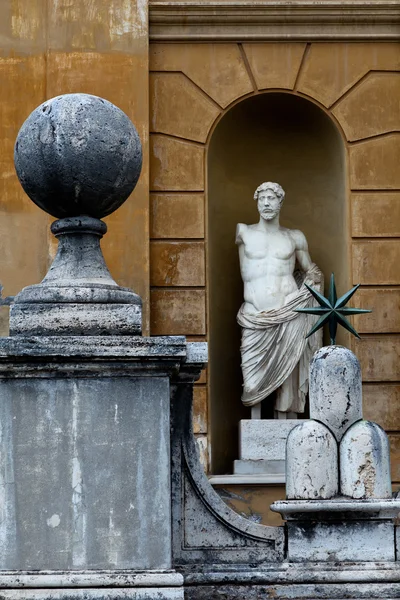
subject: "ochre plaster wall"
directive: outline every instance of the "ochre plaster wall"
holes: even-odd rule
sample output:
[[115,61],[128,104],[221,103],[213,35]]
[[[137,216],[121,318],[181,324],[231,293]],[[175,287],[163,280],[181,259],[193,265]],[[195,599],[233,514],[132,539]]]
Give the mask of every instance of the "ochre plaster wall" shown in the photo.
[[[271,90],[283,90],[312,100],[333,119],[345,138],[347,171],[346,190],[350,246],[348,267],[351,282],[363,284],[357,296],[357,305],[374,308],[373,314],[356,318],[355,325],[363,336],[362,342],[351,342],[363,368],[365,417],[378,421],[389,433],[392,449],[392,476],[394,482],[400,482],[400,268],[400,231],[399,214],[400,192],[400,137],[398,120],[400,49],[397,43],[219,43],[156,43],[150,47],[150,121],[151,257],[151,329],[154,334],[186,334],[194,339],[208,339],[207,283],[211,266],[207,258],[207,197],[207,172],[206,159],[213,128],[230,106],[244,98]],[[204,375],[196,389],[195,410],[195,431],[204,450],[207,440],[208,422],[207,379]]]
[[[4,295],[14,295],[24,286],[38,282],[44,276],[57,244],[49,237],[48,226],[51,220],[27,198],[18,182],[13,165],[13,147],[17,133],[24,120],[36,106],[47,99],[63,93],[82,92],[103,96],[124,110],[137,126],[144,148],[144,166],[138,185],[131,197],[118,212],[106,219],[110,231],[103,240],[104,253],[112,274],[119,283],[135,289],[142,297],[147,311],[149,286],[148,229],[148,50],[147,3],[121,0],[98,0],[91,2],[76,0],[1,0],[0,5],[0,193],[1,202],[0,231],[1,267],[0,280],[4,287]],[[1,331],[6,332],[6,309],[2,308]],[[144,318],[148,324],[148,311]]]

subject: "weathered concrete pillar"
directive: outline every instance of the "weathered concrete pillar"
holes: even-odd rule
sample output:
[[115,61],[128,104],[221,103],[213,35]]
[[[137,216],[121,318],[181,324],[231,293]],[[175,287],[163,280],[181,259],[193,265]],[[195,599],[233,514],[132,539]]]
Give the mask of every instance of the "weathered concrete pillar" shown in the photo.
[[[132,123],[119,109],[102,99],[81,94],[57,97],[36,109],[22,127],[15,148],[17,173],[25,190],[35,203],[54,216],[63,217],[51,226],[59,241],[58,254],[42,283],[24,289],[16,298],[10,316],[11,337],[0,339],[0,569],[20,574],[25,571],[37,571],[24,586],[36,589],[35,598],[129,597],[142,600],[183,599],[182,577],[171,569],[170,379],[188,358],[184,337],[142,338],[141,333],[141,300],[134,292],[118,286],[109,274],[98,243],[107,226],[98,218],[111,213],[129,196],[139,176],[141,161],[140,141]],[[29,589],[12,590],[18,577],[1,580],[2,597],[32,597]]]

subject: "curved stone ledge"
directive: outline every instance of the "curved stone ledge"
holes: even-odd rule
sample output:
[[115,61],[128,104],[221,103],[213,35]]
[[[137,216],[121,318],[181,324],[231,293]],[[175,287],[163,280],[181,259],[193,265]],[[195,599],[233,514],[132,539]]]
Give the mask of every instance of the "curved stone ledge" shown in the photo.
[[310,520],[312,514],[316,519],[319,514],[325,521],[328,513],[332,519],[337,519],[344,515],[351,515],[351,518],[358,519],[362,518],[369,519],[372,517],[375,519],[388,519],[395,518],[400,511],[400,499],[393,499],[371,500],[367,499],[361,500],[354,500],[345,497],[328,500],[296,500],[278,501],[273,503],[270,508],[273,512],[279,512],[286,520],[299,520],[303,514],[306,519]]

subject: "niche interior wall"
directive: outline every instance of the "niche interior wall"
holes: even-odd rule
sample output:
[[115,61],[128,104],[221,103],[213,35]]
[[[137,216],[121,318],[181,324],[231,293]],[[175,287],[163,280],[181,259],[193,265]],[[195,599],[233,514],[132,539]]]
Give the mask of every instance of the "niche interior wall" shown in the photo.
[[[212,132],[207,155],[207,201],[208,213],[207,226],[208,324],[210,352],[209,371],[209,401],[214,473],[225,473],[231,471],[233,461],[237,456],[238,421],[242,418],[250,418],[250,410],[241,405],[242,384],[240,348],[240,328],[236,323],[236,314],[243,300],[243,284],[241,279],[235,233],[237,223],[256,223],[259,217],[253,191],[263,181],[277,181],[283,186],[286,195],[281,211],[281,225],[303,231],[308,241],[311,257],[327,276],[334,270],[339,290],[348,289],[348,234],[346,188],[346,162],[344,141],[337,127],[330,117],[313,102],[294,94],[283,92],[266,92],[251,96],[238,102],[221,118]],[[273,418],[273,398],[265,404],[266,416]]]
[[[191,339],[210,341],[212,349],[210,312],[212,272],[212,250],[206,225],[209,211],[210,176],[209,165],[213,131],[219,121],[239,102],[269,92],[284,93],[311,101],[333,121],[342,132],[347,165],[344,192],[349,240],[346,269],[349,283],[362,283],[357,298],[357,306],[374,308],[373,314],[357,317],[354,322],[364,339],[352,343],[363,369],[364,416],[382,424],[389,433],[392,450],[392,480],[400,483],[400,335],[400,221],[399,217],[400,197],[400,135],[398,131],[399,74],[400,56],[398,44],[389,42],[357,43],[334,42],[330,43],[160,43],[150,44],[150,245],[151,333],[156,334],[185,334]],[[220,424],[214,422],[210,431],[213,409],[209,404],[210,378],[206,371],[196,386],[195,399],[194,430],[205,461],[217,471],[225,469],[226,459],[212,458]],[[296,226],[295,220],[288,219],[288,226]],[[211,355],[210,373],[215,365]],[[288,189],[288,200],[294,191]]]

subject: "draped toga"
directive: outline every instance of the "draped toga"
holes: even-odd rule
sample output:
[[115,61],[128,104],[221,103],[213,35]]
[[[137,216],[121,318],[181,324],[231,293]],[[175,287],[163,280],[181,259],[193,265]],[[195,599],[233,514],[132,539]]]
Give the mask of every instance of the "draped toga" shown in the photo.
[[[242,358],[243,385],[242,402],[247,406],[252,406],[260,402],[274,391],[278,389],[275,409],[284,412],[290,411],[298,413],[303,413],[308,390],[309,364],[313,354],[322,344],[322,331],[304,339],[317,319],[314,315],[294,312],[295,308],[304,308],[316,305],[316,301],[304,285],[305,282],[319,291],[323,291],[323,275],[314,263],[307,273],[302,274],[303,281],[296,280],[299,287],[298,292],[280,308],[254,313],[245,313],[242,304],[237,316],[237,321],[242,328],[241,354]],[[279,388],[292,373],[296,377],[291,390],[286,389],[284,394]],[[322,283],[315,284],[315,280]]]

